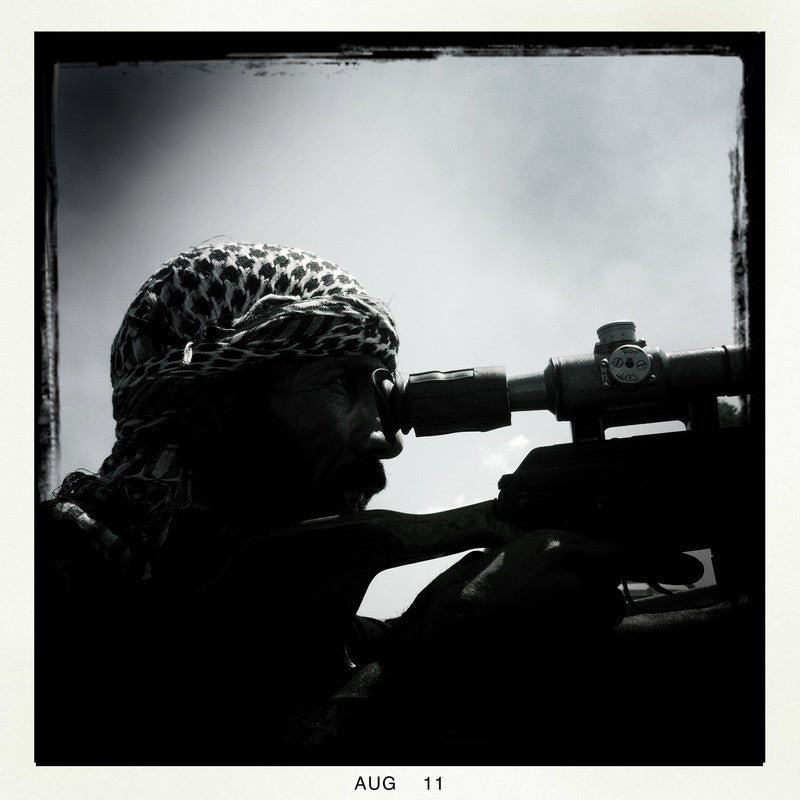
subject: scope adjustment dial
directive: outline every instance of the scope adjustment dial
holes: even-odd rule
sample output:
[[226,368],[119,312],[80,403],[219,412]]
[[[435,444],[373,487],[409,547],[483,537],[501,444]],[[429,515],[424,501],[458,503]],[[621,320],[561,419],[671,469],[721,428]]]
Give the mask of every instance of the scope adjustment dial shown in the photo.
[[[652,363],[650,355],[640,346],[632,344],[626,344],[617,348],[604,360],[607,376],[619,383],[629,386],[635,386],[650,381]],[[604,384],[607,379],[604,375]]]

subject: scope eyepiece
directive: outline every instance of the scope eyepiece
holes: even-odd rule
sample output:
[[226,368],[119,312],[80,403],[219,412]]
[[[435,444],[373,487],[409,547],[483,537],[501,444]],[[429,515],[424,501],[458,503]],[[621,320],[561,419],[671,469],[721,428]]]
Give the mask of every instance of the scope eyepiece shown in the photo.
[[447,433],[469,431],[486,431],[509,425],[511,421],[506,375],[503,367],[482,367],[442,372],[436,371],[410,374],[406,380],[399,375],[396,379],[387,369],[380,368],[371,373],[376,395],[376,401],[385,435],[393,437],[399,429],[406,434],[413,428],[417,436],[439,435]]
[[387,440],[393,441],[400,428],[399,397],[399,390],[393,374],[387,368],[378,368],[372,372],[372,381],[378,410],[382,428]]

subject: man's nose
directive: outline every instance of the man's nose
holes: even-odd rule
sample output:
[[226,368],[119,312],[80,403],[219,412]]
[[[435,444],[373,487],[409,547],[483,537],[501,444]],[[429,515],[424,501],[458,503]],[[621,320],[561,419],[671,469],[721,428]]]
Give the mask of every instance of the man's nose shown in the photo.
[[398,456],[403,450],[403,435],[399,432],[388,438],[382,428],[378,417],[376,429],[370,434],[369,450],[380,459],[389,459]]

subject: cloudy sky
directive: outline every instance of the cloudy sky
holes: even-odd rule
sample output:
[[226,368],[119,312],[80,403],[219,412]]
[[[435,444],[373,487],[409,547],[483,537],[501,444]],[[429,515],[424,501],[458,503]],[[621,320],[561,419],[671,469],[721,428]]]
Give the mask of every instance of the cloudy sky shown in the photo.
[[[636,320],[640,337],[669,351],[731,343],[733,336],[730,270],[731,201],[728,153],[734,147],[742,64],[735,58],[701,56],[495,57],[441,56],[433,61],[364,63],[167,63],[121,67],[63,66],[58,75],[57,135],[60,368],[62,431],[61,472],[97,468],[114,443],[107,361],[111,341],[130,301],[147,276],[173,255],[211,237],[305,248],[354,272],[372,294],[390,302],[401,329],[400,369],[406,372],[500,364],[512,375],[544,369],[549,357],[591,351],[597,326],[621,317]],[[372,507],[422,513],[494,497],[497,481],[535,445],[569,441],[569,426],[542,412],[516,414],[511,427],[492,432],[406,440],[404,455],[388,464],[389,486]],[[380,616],[399,613],[439,565],[388,572],[375,583],[362,610]]]

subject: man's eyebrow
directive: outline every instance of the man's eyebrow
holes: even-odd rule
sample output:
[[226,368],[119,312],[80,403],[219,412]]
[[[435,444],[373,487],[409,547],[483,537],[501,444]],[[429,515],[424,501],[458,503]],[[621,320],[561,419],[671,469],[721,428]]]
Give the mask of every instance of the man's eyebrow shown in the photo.
[[344,375],[355,375],[359,374],[370,375],[376,369],[381,366],[380,362],[365,356],[351,357],[308,359],[294,364],[288,363],[284,364],[276,374],[277,384],[292,383],[301,380],[305,383],[311,382],[316,384],[324,382],[333,377]]
[[351,374],[362,373],[370,373],[381,366],[379,362],[365,356],[342,358],[336,361],[327,361],[320,369],[321,375],[347,373]]

